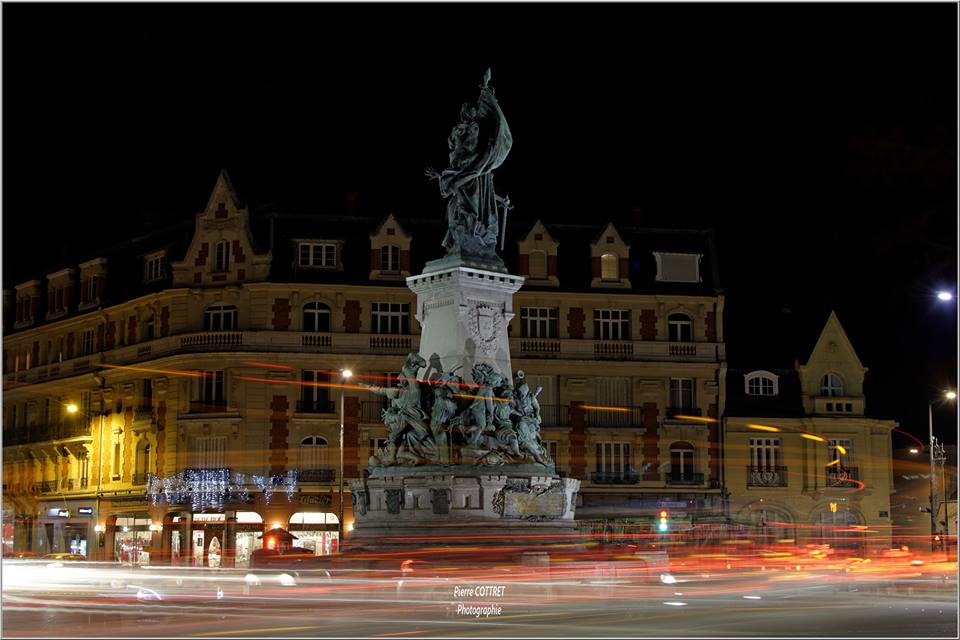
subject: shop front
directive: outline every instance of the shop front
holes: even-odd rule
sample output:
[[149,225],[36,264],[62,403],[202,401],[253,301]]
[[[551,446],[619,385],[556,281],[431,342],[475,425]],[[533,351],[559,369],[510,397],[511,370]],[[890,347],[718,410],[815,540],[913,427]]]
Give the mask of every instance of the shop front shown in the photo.
[[297,512],[292,515],[289,521],[288,529],[297,539],[293,541],[293,546],[300,547],[311,551],[315,555],[328,555],[337,553],[339,548],[339,519],[335,514],[327,512]]
[[263,519],[258,513],[250,511],[237,511],[236,516],[235,555],[235,566],[239,568],[249,568],[252,552],[263,547],[262,535],[264,531]]
[[116,519],[114,538],[114,560],[127,565],[149,565],[153,549],[152,545],[154,526],[151,516],[145,512],[136,512],[118,515]]
[[48,502],[44,504],[38,521],[33,528],[33,549],[37,554],[56,553],[74,553],[89,559],[94,551],[95,534],[93,530],[94,503],[90,501],[66,500],[55,504]]
[[15,513],[12,506],[3,505],[2,510],[2,553],[3,557],[8,557],[12,554],[14,547]]
[[190,532],[191,562],[192,566],[216,568],[222,566],[224,551],[224,541],[226,537],[226,515],[222,513],[193,513],[192,518],[192,525]]

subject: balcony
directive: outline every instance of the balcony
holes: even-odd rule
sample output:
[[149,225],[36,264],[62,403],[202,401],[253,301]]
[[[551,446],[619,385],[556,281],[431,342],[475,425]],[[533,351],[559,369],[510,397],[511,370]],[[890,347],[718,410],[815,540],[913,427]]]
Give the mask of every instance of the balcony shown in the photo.
[[666,419],[678,419],[677,416],[694,416],[698,417],[702,416],[702,411],[700,408],[692,407],[670,407],[666,409]]
[[665,475],[665,484],[673,486],[702,486],[704,483],[704,473],[690,473],[670,472]]
[[611,485],[629,485],[636,484],[639,479],[639,474],[635,471],[629,468],[622,471],[596,471],[591,474],[591,479],[594,484]]
[[4,433],[3,446],[11,446],[75,438],[92,438],[90,427],[85,421],[71,419],[59,424],[48,424],[32,425],[28,427],[20,427],[16,431]]
[[387,402],[380,400],[375,400],[371,401],[361,401],[361,419],[365,421],[380,422],[382,419],[382,412],[387,406]]
[[747,467],[747,487],[787,487],[787,467]]
[[211,331],[170,335],[97,353],[85,354],[69,360],[38,366],[4,375],[4,385],[22,382],[36,382],[43,379],[53,379],[87,371],[105,362],[117,365],[132,364],[140,361],[184,353],[209,351],[316,353],[326,353],[402,355],[419,349],[420,336],[413,334],[393,335],[353,333],[326,333],[283,331]]
[[595,409],[588,408],[584,410],[585,414],[585,422],[587,426],[604,427],[640,427],[643,423],[643,414],[642,407],[609,407],[611,408]]
[[336,470],[331,468],[322,468],[318,469],[302,469],[298,470],[298,481],[304,483],[316,483],[327,484],[332,483],[336,480],[337,476]]
[[514,358],[538,358],[594,360],[599,359],[679,362],[716,362],[725,355],[724,343],[704,342],[674,342],[650,340],[625,340],[621,341],[560,338],[510,338],[511,352]]
[[226,400],[213,400],[209,401],[203,400],[190,400],[189,413],[193,414],[212,413],[223,413],[227,411]]
[[541,421],[541,426],[568,426],[570,423],[569,406],[565,405],[540,405]]
[[307,400],[298,400],[296,403],[296,412],[308,414],[331,414],[336,412],[334,401],[322,399],[309,399]]
[[827,488],[855,488],[860,487],[858,467],[830,467],[827,471]]
[[52,493],[56,492],[57,488],[57,481],[43,481],[38,484],[39,492],[42,493]]

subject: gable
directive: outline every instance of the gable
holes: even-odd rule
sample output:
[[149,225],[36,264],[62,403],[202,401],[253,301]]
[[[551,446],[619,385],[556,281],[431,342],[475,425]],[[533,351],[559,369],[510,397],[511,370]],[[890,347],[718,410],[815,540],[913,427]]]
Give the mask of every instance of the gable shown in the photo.
[[270,252],[259,254],[255,252],[249,225],[249,214],[247,208],[243,206],[225,171],[221,171],[204,210],[197,214],[194,235],[182,261],[171,263],[174,286],[217,286],[234,283],[265,280],[268,274],[271,258]]

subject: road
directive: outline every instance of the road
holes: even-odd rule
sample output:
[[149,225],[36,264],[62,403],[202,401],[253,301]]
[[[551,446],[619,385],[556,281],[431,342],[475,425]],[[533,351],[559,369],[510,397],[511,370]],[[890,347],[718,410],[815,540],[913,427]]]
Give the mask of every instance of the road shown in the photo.
[[[491,637],[530,637],[669,636],[704,637],[739,636],[957,637],[957,593],[955,576],[923,574],[899,578],[847,575],[776,572],[681,576],[652,580],[570,580],[530,576],[500,580],[467,575],[432,578],[291,576],[286,585],[263,573],[261,584],[251,586],[239,572],[226,581],[208,572],[195,576],[170,573],[156,576],[130,570],[113,570],[105,579],[87,580],[81,576],[104,572],[96,568],[74,569],[69,580],[36,580],[38,569],[31,569],[33,579],[3,586],[3,637],[122,637],[177,636],[238,638],[254,636],[315,637]],[[466,615],[468,607],[477,607],[482,614]],[[486,586],[489,594],[468,590]]]

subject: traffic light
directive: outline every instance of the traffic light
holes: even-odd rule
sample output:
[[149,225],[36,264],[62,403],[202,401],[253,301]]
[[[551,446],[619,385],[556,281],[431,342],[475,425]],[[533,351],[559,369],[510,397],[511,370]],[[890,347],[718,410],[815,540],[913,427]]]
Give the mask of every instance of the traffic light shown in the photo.
[[666,532],[668,529],[668,513],[666,510],[662,510],[659,515],[660,515],[659,523],[658,528],[660,532]]

